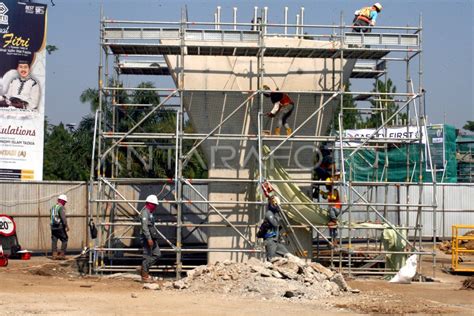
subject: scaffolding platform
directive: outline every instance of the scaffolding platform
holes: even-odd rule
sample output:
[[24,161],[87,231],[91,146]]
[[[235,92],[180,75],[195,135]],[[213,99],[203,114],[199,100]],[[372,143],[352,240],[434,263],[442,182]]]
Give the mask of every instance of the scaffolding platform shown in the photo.
[[[342,176],[337,186],[344,196],[345,219],[383,222],[393,229],[393,211],[399,218],[406,211],[406,228],[414,233],[403,238],[411,248],[401,254],[433,255],[421,250],[421,212],[428,209],[436,216],[436,204],[420,191],[420,201],[409,200],[408,187],[417,184],[407,183],[406,201],[395,204],[388,202],[388,183],[382,179],[355,185],[348,177],[352,167],[346,162],[360,150],[386,151],[395,144],[402,146],[421,141],[421,133],[414,138],[373,138],[381,130],[404,109],[414,117],[420,130],[427,125],[421,109],[423,85],[421,68],[416,71],[420,78],[416,82],[411,79],[408,67],[415,64],[422,68],[422,62],[410,62],[415,58],[422,59],[422,25],[414,27],[376,27],[372,33],[353,33],[349,25],[305,25],[303,21],[304,9],[300,13],[301,20],[295,24],[273,24],[268,22],[268,9],[254,12],[254,22],[261,18],[262,23],[230,23],[220,22],[220,7],[213,22],[189,21],[187,13],[177,22],[101,20],[101,45],[100,82],[106,84],[101,86],[96,128],[98,155],[91,171],[92,194],[89,200],[93,216],[101,229],[91,260],[94,271],[128,271],[132,269],[121,261],[108,260],[119,252],[131,257],[139,254],[134,218],[147,193],[158,192],[166,184],[167,196],[159,201],[167,219],[156,227],[163,233],[162,244],[167,255],[167,264],[155,267],[164,271],[175,270],[177,278],[195,262],[203,263],[203,253],[207,254],[207,262],[228,260],[243,261],[251,257],[262,257],[265,248],[255,235],[267,204],[257,189],[268,175],[267,160],[276,159],[284,167],[300,190],[298,194],[307,194],[314,185],[325,185],[312,176],[318,147],[325,143],[334,150],[334,158]],[[328,249],[323,254],[330,265],[350,274],[383,274],[387,271],[382,267],[386,255],[401,253],[380,250],[380,230],[356,229],[350,226],[340,228],[340,250]],[[130,152],[136,153],[139,147],[152,152],[169,153],[168,162],[173,165],[166,177],[152,179],[128,178],[121,174],[116,162]],[[364,102],[373,101],[377,106],[367,110],[379,114],[381,121],[372,135],[365,135],[356,142],[344,134],[344,96],[363,96]],[[406,63],[407,86],[402,92],[374,92],[372,84],[357,92],[345,91],[351,78],[379,80],[389,75],[386,65],[388,61]],[[294,111],[291,117],[291,130],[276,136],[276,121],[266,116],[273,106],[263,85],[269,85],[286,93],[294,100]],[[296,237],[289,247],[293,252],[303,254],[308,250],[308,259],[319,258],[311,253],[314,234],[329,244],[325,228],[310,222],[293,222],[289,225]],[[121,75],[168,76],[175,86],[161,89],[124,87],[119,85]],[[208,178],[187,179],[184,175],[191,158],[199,151],[209,163]],[[119,100],[122,93],[141,95],[159,91],[159,102],[130,104]],[[159,131],[143,123],[163,111],[175,125],[173,130]],[[375,240],[378,248],[372,253],[355,253],[351,248],[352,240]],[[199,250],[188,243],[198,232],[205,232],[205,238],[199,238]],[[138,192],[122,191],[123,183],[135,184],[142,189]],[[329,204],[318,201],[307,202],[321,209]],[[418,215],[415,223],[410,223],[408,213],[415,211]],[[295,208],[300,204],[289,199],[283,206]],[[394,112],[388,112],[388,103],[396,103],[399,108]],[[295,159],[296,154],[307,166],[299,167]],[[130,113],[135,115],[133,121],[122,122]],[[193,260],[193,253],[200,253],[198,260]],[[117,240],[130,241],[127,245],[120,244]],[[216,148],[229,151],[217,153]],[[387,161],[379,163],[386,169]],[[271,150],[262,154],[267,145]],[[184,127],[189,121],[193,128]],[[163,56],[159,60],[149,56]],[[436,229],[432,237],[436,241]],[[364,186],[361,190],[353,185]]]

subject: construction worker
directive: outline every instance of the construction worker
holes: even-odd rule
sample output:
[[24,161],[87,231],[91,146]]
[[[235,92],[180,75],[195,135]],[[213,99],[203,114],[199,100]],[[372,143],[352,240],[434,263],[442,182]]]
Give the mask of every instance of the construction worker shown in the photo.
[[[291,115],[293,111],[294,107],[294,103],[290,97],[286,93],[276,92],[268,92],[263,95],[270,98],[273,105],[273,109],[269,112],[266,115],[272,118],[279,114],[279,118],[277,127],[275,129],[275,135],[280,135],[281,128],[283,125],[286,129],[286,134],[289,135],[292,133],[292,130],[287,122],[288,119]],[[269,86],[265,85],[264,84],[263,89],[266,90],[270,90]]]
[[378,15],[382,10],[382,6],[380,3],[376,3],[369,7],[365,7],[355,12],[356,17],[354,18],[353,25],[353,32],[361,32],[365,33],[370,32],[370,27],[375,26]]
[[334,182],[338,181],[340,176],[340,172],[335,172],[334,176],[326,179],[326,186],[327,192],[322,191],[321,194],[323,198],[328,200],[329,205],[328,209],[329,213],[329,217],[330,219],[327,225],[328,225],[331,240],[334,246],[337,244],[337,221],[339,216],[341,212],[341,206],[342,208],[340,197],[338,190],[334,188]]
[[264,221],[260,229],[262,232],[261,236],[264,240],[266,250],[266,254],[267,260],[270,260],[277,255],[282,257],[289,252],[286,248],[280,241],[280,232],[279,232],[282,221],[280,213],[280,201],[278,197],[273,195],[268,198],[268,209],[265,215]]
[[[69,231],[69,227],[67,221],[65,206],[67,202],[67,196],[62,194],[58,197],[57,202],[50,210],[50,221],[52,241],[52,260],[64,260],[67,247],[68,239],[67,231]],[[61,250],[59,253],[57,248],[58,238],[61,242]]]
[[149,273],[149,269],[157,262],[161,255],[158,243],[158,232],[155,226],[155,219],[153,214],[158,204],[158,200],[156,195],[149,195],[146,199],[145,205],[140,213],[141,228],[140,232],[143,249],[143,257],[141,275],[143,282],[148,283],[153,281]]

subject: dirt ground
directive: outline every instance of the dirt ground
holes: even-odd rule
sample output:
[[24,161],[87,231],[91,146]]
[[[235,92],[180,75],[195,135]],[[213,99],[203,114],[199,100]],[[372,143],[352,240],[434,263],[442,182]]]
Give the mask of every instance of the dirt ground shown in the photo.
[[[382,314],[459,314],[472,315],[474,308],[474,290],[460,290],[466,277],[449,275],[440,271],[443,265],[449,266],[450,257],[440,253],[436,270],[435,282],[404,284],[392,284],[378,278],[360,278],[349,280],[350,287],[360,289],[360,294],[349,294],[320,301],[308,302],[286,299],[275,301],[259,299],[240,298],[226,294],[206,293],[187,293],[176,290],[144,290],[139,282],[128,280],[117,280],[92,277],[80,277],[69,267],[60,265],[43,257],[34,257],[28,261],[11,261],[8,267],[0,269],[0,315],[7,315],[75,315],[92,314],[113,315],[138,314],[177,315],[263,315],[271,311],[271,315],[330,315],[335,314],[348,315],[373,313]],[[431,275],[431,262],[424,262],[422,267],[425,275]]]

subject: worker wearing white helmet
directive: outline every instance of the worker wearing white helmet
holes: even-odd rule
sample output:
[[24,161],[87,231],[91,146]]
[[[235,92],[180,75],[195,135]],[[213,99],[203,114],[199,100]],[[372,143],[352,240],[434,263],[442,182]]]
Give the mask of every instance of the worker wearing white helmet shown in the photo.
[[159,203],[156,195],[149,195],[146,199],[145,205],[140,213],[141,229],[141,238],[143,249],[143,257],[141,275],[143,282],[152,282],[152,278],[149,274],[149,270],[158,260],[161,255],[158,243],[159,234],[155,224],[154,212]]
[[[68,237],[67,233],[69,230],[66,214],[65,206],[68,200],[66,194],[62,194],[58,196],[57,202],[50,210],[50,222],[52,241],[52,260],[64,260],[68,242]],[[59,253],[57,246],[59,239],[61,242],[61,250]]]
[[369,7],[365,7],[355,12],[355,17],[353,23],[353,32],[370,32],[370,26],[375,26],[378,15],[382,10],[382,5],[378,2]]

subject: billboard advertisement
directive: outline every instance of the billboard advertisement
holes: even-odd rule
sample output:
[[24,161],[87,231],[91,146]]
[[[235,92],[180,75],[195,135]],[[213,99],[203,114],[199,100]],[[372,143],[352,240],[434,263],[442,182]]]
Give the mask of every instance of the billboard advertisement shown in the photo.
[[19,2],[15,0],[0,0],[0,179],[33,180],[42,180],[43,166],[43,151],[45,96],[45,73],[47,10],[47,5],[28,2]]

